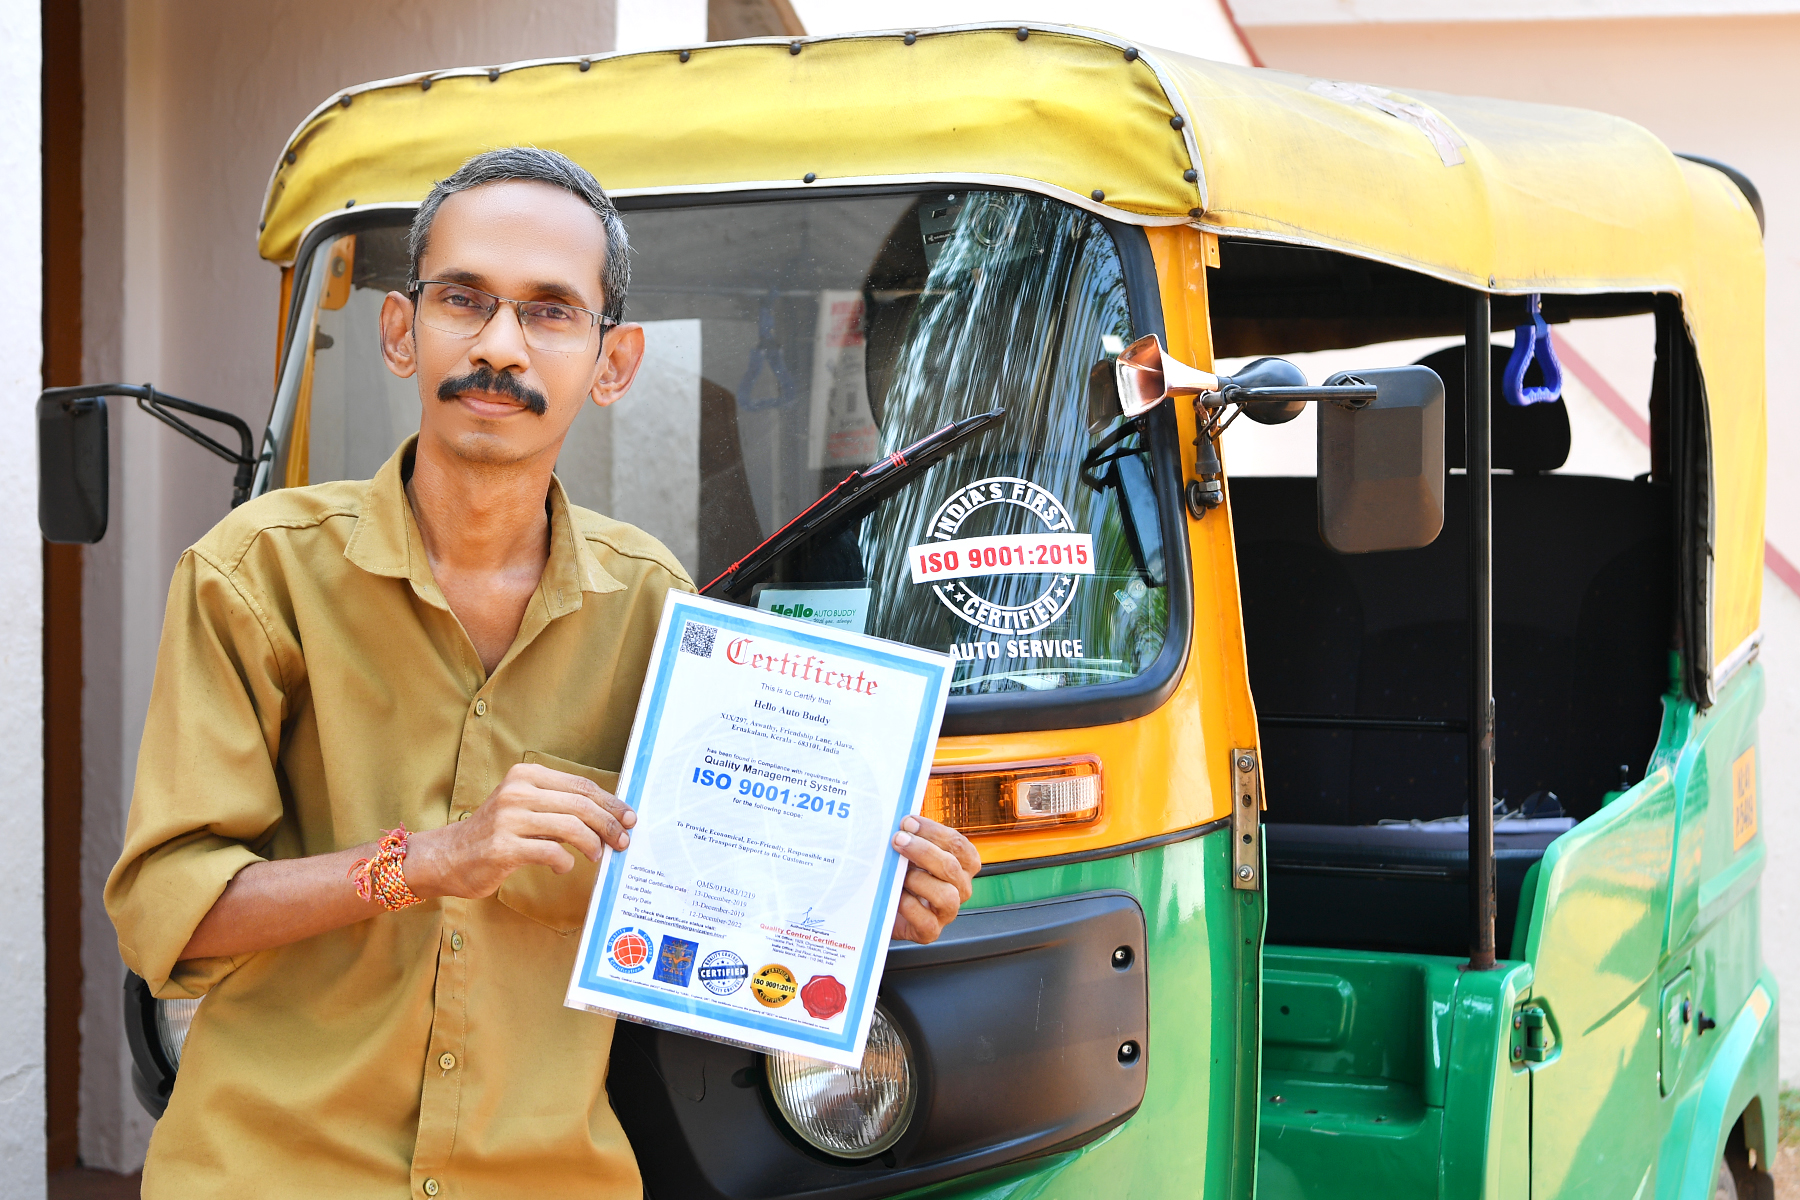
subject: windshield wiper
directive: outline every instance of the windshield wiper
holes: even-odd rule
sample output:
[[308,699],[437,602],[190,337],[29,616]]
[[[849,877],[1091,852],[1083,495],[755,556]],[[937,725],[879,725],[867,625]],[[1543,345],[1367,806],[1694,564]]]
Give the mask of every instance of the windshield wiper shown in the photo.
[[987,430],[1004,416],[1006,410],[1000,408],[950,424],[845,479],[700,590],[703,595],[722,597],[739,592],[762,577],[783,554],[806,542],[860,519],[969,439]]

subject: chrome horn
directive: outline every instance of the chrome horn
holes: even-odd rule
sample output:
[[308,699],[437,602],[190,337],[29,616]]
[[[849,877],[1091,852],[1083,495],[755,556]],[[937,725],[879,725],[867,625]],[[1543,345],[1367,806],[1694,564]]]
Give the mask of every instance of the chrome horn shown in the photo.
[[1154,408],[1173,394],[1194,394],[1219,391],[1219,377],[1177,360],[1164,349],[1157,335],[1148,334],[1131,343],[1114,362],[1116,384],[1123,416],[1134,418]]

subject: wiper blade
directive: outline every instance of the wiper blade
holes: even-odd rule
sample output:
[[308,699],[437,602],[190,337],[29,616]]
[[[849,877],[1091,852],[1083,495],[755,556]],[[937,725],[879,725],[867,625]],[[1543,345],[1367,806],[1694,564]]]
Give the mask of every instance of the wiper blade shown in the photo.
[[762,577],[783,554],[806,542],[832,532],[863,517],[968,440],[990,428],[1004,417],[1006,409],[997,409],[949,424],[877,463],[853,473],[700,590],[703,595],[725,597],[739,592]]

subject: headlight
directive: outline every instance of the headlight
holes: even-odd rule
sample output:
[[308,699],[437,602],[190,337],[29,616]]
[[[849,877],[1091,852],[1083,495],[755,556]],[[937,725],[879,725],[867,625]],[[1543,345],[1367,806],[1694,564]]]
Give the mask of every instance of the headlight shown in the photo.
[[198,999],[159,1000],[156,1005],[156,1022],[157,1032],[163,1051],[171,1066],[178,1068],[186,1037],[194,1015],[202,1001]]
[[796,1133],[808,1143],[829,1154],[847,1158],[870,1158],[895,1144],[907,1128],[915,1106],[917,1087],[911,1052],[902,1033],[878,1004],[874,1011],[861,1069],[855,1069],[779,1051],[767,1057],[768,1081],[778,1109]]

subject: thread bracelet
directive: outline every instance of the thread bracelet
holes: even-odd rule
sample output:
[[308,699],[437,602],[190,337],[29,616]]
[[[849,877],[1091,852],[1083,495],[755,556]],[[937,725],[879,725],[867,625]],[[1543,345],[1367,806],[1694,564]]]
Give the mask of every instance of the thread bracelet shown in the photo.
[[387,910],[395,911],[422,903],[422,899],[413,893],[404,878],[404,864],[408,849],[408,832],[403,825],[386,833],[380,840],[376,854],[372,857],[358,860],[349,871],[348,878],[354,882],[357,895],[364,901],[375,899]]

